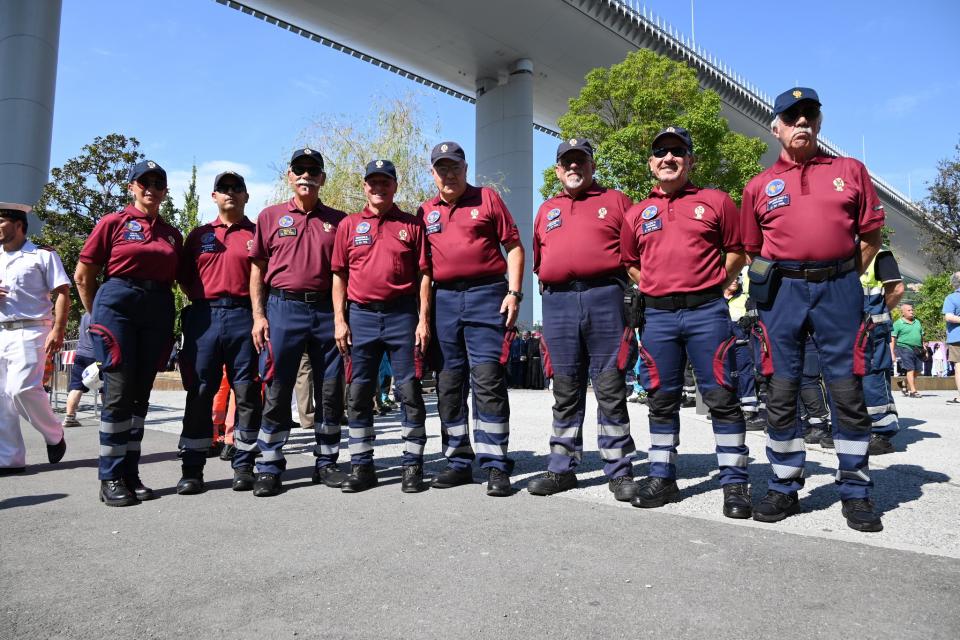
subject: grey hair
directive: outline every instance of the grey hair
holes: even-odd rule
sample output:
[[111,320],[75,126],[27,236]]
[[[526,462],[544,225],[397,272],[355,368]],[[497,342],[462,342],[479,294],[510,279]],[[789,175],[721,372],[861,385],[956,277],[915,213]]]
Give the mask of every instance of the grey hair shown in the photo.
[[950,278],[950,282],[952,287],[956,288],[960,288],[960,271],[953,273]]

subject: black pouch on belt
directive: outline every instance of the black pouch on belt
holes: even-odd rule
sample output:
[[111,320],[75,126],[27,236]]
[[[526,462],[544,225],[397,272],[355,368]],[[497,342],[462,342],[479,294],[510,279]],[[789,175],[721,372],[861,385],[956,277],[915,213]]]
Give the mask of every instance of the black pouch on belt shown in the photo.
[[644,323],[644,297],[635,287],[629,286],[625,288],[623,300],[625,320],[628,327],[642,331]]
[[776,263],[760,256],[754,257],[748,271],[749,283],[750,281],[749,292],[750,299],[760,307],[767,307],[771,306],[778,292],[782,278]]

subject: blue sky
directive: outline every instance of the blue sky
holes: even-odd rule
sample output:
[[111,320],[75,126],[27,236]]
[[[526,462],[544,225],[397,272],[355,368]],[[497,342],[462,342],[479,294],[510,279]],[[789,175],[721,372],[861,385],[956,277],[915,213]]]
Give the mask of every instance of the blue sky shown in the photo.
[[[427,122],[440,121],[442,137],[461,140],[469,150],[473,143],[473,106],[429,89],[208,0],[64,0],[51,164],[60,165],[95,136],[115,131],[139,138],[146,153],[169,170],[174,197],[180,202],[192,163],[199,165],[202,213],[214,213],[208,197],[212,176],[227,166],[241,170],[252,188],[251,213],[255,213],[272,192],[277,166],[282,166],[303,130],[320,112],[364,116],[377,96],[394,96],[417,90]],[[852,155],[861,157],[864,146],[869,167],[902,191],[922,199],[938,159],[951,156],[960,136],[960,125],[952,113],[960,98],[960,47],[955,28],[960,24],[960,2],[917,0],[908,5],[890,0],[859,1],[813,0],[785,5],[745,1],[695,0],[695,34],[697,42],[771,96],[796,83],[817,88],[825,104],[824,134]],[[689,0],[651,0],[645,4],[688,37],[691,33],[691,6]],[[549,165],[556,141],[538,132],[535,136],[536,167]]]

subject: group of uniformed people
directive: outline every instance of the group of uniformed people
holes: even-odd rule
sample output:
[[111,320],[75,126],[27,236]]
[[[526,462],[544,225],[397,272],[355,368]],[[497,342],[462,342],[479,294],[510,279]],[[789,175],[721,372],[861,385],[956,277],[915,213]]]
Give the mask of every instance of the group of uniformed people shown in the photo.
[[[157,214],[167,191],[166,171],[150,160],[139,163],[128,173],[132,204],[103,218],[85,243],[74,278],[91,319],[90,332],[105,378],[100,428],[100,500],[119,507],[155,497],[139,479],[138,464],[147,405],[156,370],[169,353],[173,324],[172,283],[177,280],[192,302],[183,312],[182,376],[188,395],[183,421],[181,495],[204,491],[203,466],[212,438],[211,406],[224,366],[237,398],[233,489],[268,497],[281,492],[295,378],[304,351],[312,363],[317,406],[314,481],[352,493],[375,487],[373,402],[381,356],[389,354],[401,411],[403,492],[426,489],[423,471],[426,414],[420,382],[425,365],[436,371],[443,454],[448,464],[430,483],[437,489],[472,483],[474,459],[487,473],[487,495],[511,495],[510,412],[505,368],[520,300],[525,254],[513,217],[495,191],[467,184],[465,151],[453,141],[434,146],[430,159],[438,193],[411,215],[394,204],[399,177],[390,159],[372,160],[364,170],[365,209],[351,216],[322,204],[319,194],[326,178],[322,154],[307,147],[293,153],[286,173],[294,197],[262,211],[254,224],[243,215],[248,196],[243,177],[231,171],[216,176],[213,194],[219,217],[183,237]],[[854,530],[879,531],[883,524],[870,499],[871,480],[867,474],[871,425],[862,384],[873,351],[868,334],[880,314],[865,315],[860,276],[879,251],[884,212],[864,166],[856,160],[823,155],[816,144],[822,117],[817,92],[798,86],[778,96],[771,130],[783,147],[777,163],[748,182],[739,210],[727,193],[690,183],[696,148],[689,132],[678,125],[664,129],[652,141],[648,164],[657,186],[639,203],[594,181],[593,147],[585,138],[566,139],[556,150],[556,173],[563,189],[540,206],[533,225],[533,268],[542,286],[544,370],[553,380],[554,403],[548,472],[529,481],[530,494],[549,495],[576,487],[588,384],[598,401],[598,443],[611,493],[639,508],[656,508],[677,497],[677,451],[685,369],[689,360],[713,425],[725,516],[774,522],[798,511],[806,453],[797,410],[807,338],[818,352],[831,406],[843,515]],[[774,472],[765,497],[753,506],[748,488],[746,426],[737,393],[737,341],[756,344],[757,366],[767,381],[767,456]],[[648,477],[635,482],[625,374],[639,358],[639,380],[648,394],[650,444]],[[746,263],[752,321],[735,332],[724,293]],[[350,473],[337,466],[344,403],[348,417]]]

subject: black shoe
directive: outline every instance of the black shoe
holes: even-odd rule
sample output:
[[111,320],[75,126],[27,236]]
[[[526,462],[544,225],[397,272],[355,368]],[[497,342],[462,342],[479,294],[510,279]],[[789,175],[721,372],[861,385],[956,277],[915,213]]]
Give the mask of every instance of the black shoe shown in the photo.
[[218,457],[222,451],[224,446],[223,442],[216,442],[211,445],[207,451],[206,456],[207,458],[211,458]]
[[846,519],[848,526],[855,530],[863,532],[876,532],[881,531],[883,527],[880,515],[875,512],[872,502],[867,499],[848,499],[842,501],[842,513]]
[[352,465],[350,474],[341,484],[341,491],[347,493],[354,493],[364,491],[378,485],[378,479],[376,475],[374,465],[369,464],[365,465]]
[[58,463],[64,457],[66,450],[66,445],[65,438],[62,437],[59,443],[52,445],[47,445],[46,450],[47,448],[48,461],[52,464]]
[[509,474],[498,468],[490,468],[488,472],[488,480],[487,484],[486,495],[494,497],[509,497],[512,493],[512,487]]
[[680,406],[683,408],[690,408],[696,406],[696,400],[695,396],[684,396]]
[[751,498],[747,483],[731,483],[723,486],[723,492],[724,496],[723,505],[723,513],[725,517],[736,519],[746,519],[751,517],[752,513],[752,507]]
[[823,436],[820,440],[820,446],[824,448],[833,449],[834,447],[834,441],[832,435],[828,434]]
[[768,490],[768,492],[753,511],[753,519],[757,521],[770,523],[779,521],[799,511],[799,500],[796,492],[786,493]]
[[637,495],[638,487],[632,476],[625,475],[608,480],[608,488],[614,495],[615,500],[623,502],[629,502]]
[[755,416],[750,418],[745,421],[747,431],[763,431],[766,427],[766,420],[759,416]]
[[101,480],[101,485],[99,495],[100,501],[104,503],[108,506],[130,506],[138,504],[139,500],[127,487],[122,480],[115,479],[109,480]]
[[660,507],[670,501],[679,493],[679,489],[675,480],[666,478],[656,477],[647,477],[639,482],[636,494],[630,502],[634,507],[645,508],[655,508]]
[[895,451],[894,447],[887,436],[879,435],[873,435],[868,446],[868,451],[869,455],[880,455],[892,453]]
[[255,482],[255,478],[252,467],[248,466],[244,466],[234,469],[234,477],[232,483],[232,491],[250,491],[254,488]]
[[282,484],[279,475],[271,473],[257,473],[253,488],[253,495],[257,497],[267,497],[279,495],[282,489]]
[[127,488],[134,493],[137,499],[141,501],[147,501],[155,499],[157,497],[153,490],[144,485],[138,476],[125,477],[123,481]]
[[472,470],[471,466],[463,467],[457,467],[449,465],[435,476],[432,481],[432,488],[445,489],[472,483],[474,482]]
[[830,431],[817,427],[810,427],[804,435],[804,442],[807,444],[819,444],[823,438],[831,435]]
[[182,470],[182,476],[176,487],[177,493],[181,495],[192,495],[202,493],[205,489],[203,475],[203,467],[184,466]]
[[0,476],[4,476],[18,474],[24,472],[26,468],[24,467],[0,467]]
[[421,464],[415,464],[403,467],[403,472],[401,486],[401,490],[405,493],[418,493],[426,489],[423,479],[423,469]]
[[227,461],[232,461],[233,457],[237,450],[235,445],[225,443],[219,455],[220,460]]
[[551,495],[572,489],[578,486],[577,476],[574,472],[556,473],[548,471],[545,475],[532,479],[528,484],[528,492],[533,495],[546,496]]
[[342,484],[347,478],[347,474],[341,471],[336,464],[331,464],[326,466],[314,469],[311,480],[313,484],[318,484],[323,483],[325,486],[333,488],[340,488]]

